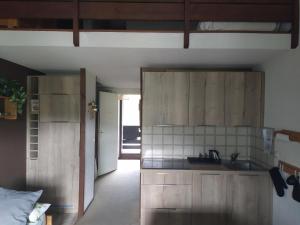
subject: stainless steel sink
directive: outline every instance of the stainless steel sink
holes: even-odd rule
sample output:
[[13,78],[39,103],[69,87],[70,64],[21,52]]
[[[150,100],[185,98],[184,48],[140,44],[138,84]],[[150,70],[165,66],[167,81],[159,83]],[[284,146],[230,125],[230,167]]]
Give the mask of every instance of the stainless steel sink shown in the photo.
[[250,171],[264,171],[268,169],[264,167],[263,167],[252,161],[246,160],[236,160],[238,161],[230,162],[232,161],[224,162],[223,162],[225,167],[226,166],[229,169],[233,170]]

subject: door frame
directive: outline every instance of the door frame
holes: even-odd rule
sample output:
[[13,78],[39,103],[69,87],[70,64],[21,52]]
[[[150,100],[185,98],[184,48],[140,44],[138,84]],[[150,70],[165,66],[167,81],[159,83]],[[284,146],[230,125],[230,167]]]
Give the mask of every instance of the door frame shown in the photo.
[[123,110],[122,108],[123,104],[123,100],[121,99],[119,104],[119,160],[140,160],[141,158],[141,154],[126,154],[122,153],[122,149],[123,131],[123,126],[122,122]]

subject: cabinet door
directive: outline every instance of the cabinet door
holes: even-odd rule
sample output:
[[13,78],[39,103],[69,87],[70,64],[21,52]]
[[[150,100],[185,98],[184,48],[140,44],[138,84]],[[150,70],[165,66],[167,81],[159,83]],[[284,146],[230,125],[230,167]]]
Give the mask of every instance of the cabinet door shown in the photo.
[[141,209],[141,225],[169,225],[170,218],[169,215],[169,210],[165,209]]
[[224,98],[225,90],[225,82],[224,73],[222,72],[208,72],[207,75],[206,79],[205,98],[205,125],[224,125],[224,104],[225,96]]
[[195,126],[204,125],[205,123],[204,119],[205,115],[205,92],[206,72],[190,72],[190,81],[189,102],[189,125],[191,126]]
[[176,209],[190,209],[192,205],[192,185],[164,185],[163,196],[163,208]]
[[144,208],[165,208],[164,205],[163,199],[164,191],[164,186],[162,185],[141,185],[141,207]]
[[245,85],[246,83],[245,92],[245,110],[244,125],[250,126],[259,127],[263,126],[263,107],[264,103],[263,88],[263,83],[264,78],[263,73],[259,72],[247,72],[245,78]]
[[225,125],[228,126],[234,126],[243,125],[244,121],[244,100],[245,94],[244,96],[245,90],[245,76],[243,72],[226,72],[225,75]]
[[188,125],[188,72],[145,72],[143,76],[143,126],[162,125]]
[[183,209],[177,209],[173,210],[169,210],[169,223],[165,225],[190,225],[192,224],[191,217],[191,212],[189,210]]
[[42,196],[42,201],[57,205],[68,212],[77,212],[78,206],[79,176],[79,124],[71,123],[40,123],[40,140],[36,171],[31,171],[31,176],[35,182],[33,186],[44,189],[44,192]]
[[193,196],[192,219],[192,225],[225,225],[227,220],[228,214],[228,210],[226,206],[226,176],[219,174],[205,174],[195,173],[193,176]]
[[79,122],[80,112],[80,96],[78,95],[40,95],[40,122]]
[[233,175],[232,187],[231,190],[232,208],[231,223],[229,224],[236,225],[254,225],[261,224],[260,222],[261,218],[258,218],[259,200],[259,194],[258,185],[259,175],[250,175],[244,174],[246,175]]
[[72,76],[65,76],[61,75],[63,76],[40,76],[39,79],[39,94],[80,94],[80,76],[76,75]]

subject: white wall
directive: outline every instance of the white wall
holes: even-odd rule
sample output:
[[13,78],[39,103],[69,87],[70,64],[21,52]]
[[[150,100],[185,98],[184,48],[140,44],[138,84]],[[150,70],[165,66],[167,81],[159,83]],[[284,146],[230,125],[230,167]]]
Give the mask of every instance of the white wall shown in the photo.
[[[273,59],[262,65],[261,70],[265,71],[266,75],[266,79],[265,83],[266,87],[265,94],[265,126],[280,129],[288,129],[298,131],[300,131],[300,49],[299,47],[295,50],[291,50]],[[290,185],[289,190],[283,198],[279,198],[274,192],[273,205],[273,225],[295,225],[300,223],[300,203],[298,203],[291,198],[292,187]],[[300,167],[300,144],[298,143],[287,142],[279,140],[275,142],[276,160],[280,159],[299,167]]]

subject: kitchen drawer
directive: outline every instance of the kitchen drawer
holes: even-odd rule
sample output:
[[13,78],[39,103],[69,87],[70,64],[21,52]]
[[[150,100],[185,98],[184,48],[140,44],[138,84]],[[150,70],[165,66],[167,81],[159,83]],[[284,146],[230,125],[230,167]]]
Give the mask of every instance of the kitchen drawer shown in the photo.
[[141,190],[141,204],[142,208],[148,208],[169,209],[190,209],[192,206],[192,185],[142,185]]
[[161,171],[157,172],[151,171],[143,171],[142,174],[142,184],[146,185],[150,185],[154,184],[161,185],[165,184],[166,185],[188,185],[192,184],[192,172],[190,171]]

